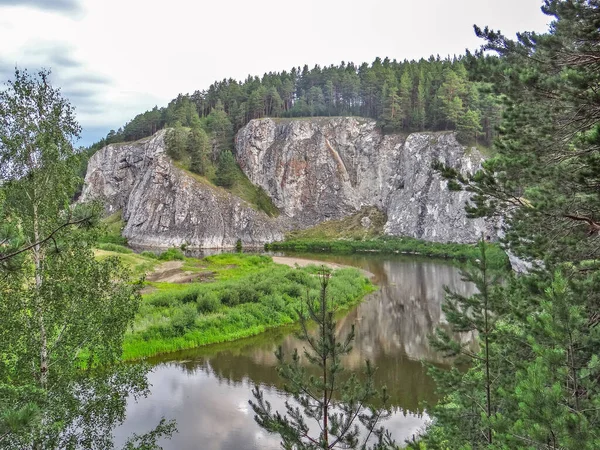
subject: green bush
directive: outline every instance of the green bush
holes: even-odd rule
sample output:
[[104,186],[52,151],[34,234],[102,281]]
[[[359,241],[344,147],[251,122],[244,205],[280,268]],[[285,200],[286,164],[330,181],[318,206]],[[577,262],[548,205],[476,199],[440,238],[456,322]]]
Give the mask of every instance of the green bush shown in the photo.
[[184,260],[185,258],[184,254],[183,253],[180,249],[176,248],[170,248],[158,256],[158,259],[163,261]]
[[157,307],[170,307],[175,305],[180,304],[179,299],[171,293],[166,292],[164,293],[155,293],[148,296],[146,300],[147,304]]
[[198,315],[196,307],[188,304],[175,311],[172,317],[171,322],[171,327],[173,331],[176,336],[180,336],[184,335],[187,331],[191,329],[195,322],[195,320]]
[[215,291],[199,292],[196,299],[197,308],[200,313],[210,313],[216,311],[221,305],[221,301],[219,297]]
[[240,302],[239,291],[235,289],[231,288],[229,288],[223,291],[222,292],[221,297],[221,301],[224,305],[231,306],[235,306],[239,304]]
[[156,253],[149,251],[142,251],[140,255],[148,258],[155,259],[159,259],[159,255],[156,254]]

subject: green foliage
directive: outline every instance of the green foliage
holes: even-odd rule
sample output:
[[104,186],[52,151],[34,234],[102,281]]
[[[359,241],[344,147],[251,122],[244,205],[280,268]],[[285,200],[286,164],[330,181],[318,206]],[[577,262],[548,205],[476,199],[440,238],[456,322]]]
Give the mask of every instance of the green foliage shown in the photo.
[[122,237],[121,233],[124,226],[124,222],[122,218],[122,211],[119,210],[115,213],[102,219],[101,224],[105,227],[104,232],[99,236],[98,241],[100,243],[115,244],[123,246],[127,246],[127,238]]
[[230,188],[233,186],[236,179],[238,169],[233,154],[229,151],[223,151],[219,156],[219,157],[216,175],[216,185]]
[[[493,326],[489,333],[480,331],[480,351],[472,354],[473,362],[467,370],[454,370],[437,380],[445,397],[433,411],[433,423],[421,441],[410,446],[426,443],[428,448],[463,448],[600,449],[600,373],[598,359],[600,348],[599,316],[600,268],[597,264],[600,199],[597,188],[599,179],[597,111],[599,100],[593,93],[600,80],[596,56],[600,35],[598,28],[600,13],[597,1],[546,0],[542,10],[555,19],[547,34],[521,33],[515,42],[492,30],[476,28],[476,33],[487,41],[481,51],[469,58],[472,74],[482,81],[491,82],[496,93],[502,95],[505,105],[504,121],[496,145],[497,155],[485,163],[481,171],[470,177],[462,177],[450,168],[441,167],[442,174],[473,194],[468,212],[475,217],[503,215],[506,221],[506,244],[514,253],[536,262],[538,267],[526,275],[508,278],[494,288],[492,297],[502,301],[488,303]],[[450,302],[448,319],[460,327],[472,303],[457,302],[455,308]],[[489,50],[496,51],[500,57],[484,54]],[[455,344],[452,348],[456,353],[463,348]],[[481,304],[481,294],[472,304]]]
[[[494,434],[489,423],[498,410],[498,401],[496,396],[498,373],[498,359],[494,353],[496,338],[495,328],[497,320],[505,310],[504,297],[493,292],[494,287],[499,284],[499,277],[490,272],[487,255],[489,247],[482,239],[477,246],[481,257],[462,273],[464,280],[473,284],[478,292],[468,297],[453,292],[446,288],[446,298],[442,308],[450,328],[438,328],[430,339],[432,347],[453,360],[454,368],[450,371],[430,365],[429,372],[435,379],[442,401],[432,411],[436,419],[436,432],[426,436],[423,441],[435,448],[442,442],[452,448],[460,448],[466,445],[478,448],[494,445]],[[475,352],[472,346],[466,346],[461,342],[462,333],[477,333],[479,352]],[[469,368],[465,371],[459,369],[467,364]]]
[[153,252],[149,251],[144,251],[140,253],[140,256],[153,259],[159,259],[159,255]]
[[[122,420],[127,395],[143,395],[147,387],[145,368],[122,365],[120,359],[125,332],[131,325],[140,303],[140,284],[133,281],[129,272],[113,257],[96,260],[92,247],[103,231],[98,225],[98,205],[69,205],[79,185],[80,158],[71,143],[80,133],[71,106],[49,82],[49,72],[41,71],[35,76],[16,70],[14,79],[0,93],[0,213],[2,249],[8,243],[10,253],[0,256],[10,263],[0,267],[0,414],[0,447],[9,448],[113,448],[111,430]],[[174,430],[170,423],[158,431],[154,439]]]
[[[341,358],[349,353],[355,336],[353,326],[348,336],[337,338],[333,302],[328,297],[329,273],[323,266],[319,272],[320,290],[314,297],[309,294],[297,312],[302,331],[298,336],[308,345],[304,348],[303,359],[314,369],[314,373],[301,363],[301,357],[296,348],[290,360],[285,357],[281,345],[276,353],[278,374],[286,381],[285,388],[295,402],[286,401],[286,415],[272,411],[270,403],[264,399],[264,395],[259,386],[255,386],[253,393],[255,400],[249,402],[256,414],[255,419],[260,426],[270,432],[280,434],[283,448],[324,449],[340,447],[352,449],[367,449],[368,438],[372,435],[378,439],[371,449],[395,448],[395,444],[391,440],[383,427],[378,427],[381,420],[389,416],[392,411],[386,410],[387,395],[385,387],[380,395],[375,388],[373,378],[374,370],[369,361],[365,364],[364,379],[359,380],[355,374],[345,375]],[[317,434],[311,434],[308,421],[317,422],[321,431]],[[381,408],[369,407],[379,395],[383,404]],[[314,322],[318,331],[316,336],[309,331],[309,321]],[[362,437],[357,422],[364,428]],[[340,401],[333,395],[342,393]]]
[[[318,293],[319,289],[318,279],[312,275],[318,268],[312,267],[297,269],[275,264],[270,257],[236,253],[211,256],[201,261],[204,270],[209,270],[215,274],[217,280],[210,283],[195,283],[184,285],[164,283],[149,283],[158,290],[145,295],[131,335],[127,336],[124,346],[124,359],[132,359],[214,343],[238,339],[260,333],[266,329],[296,322],[298,318],[296,311],[307,292]],[[372,289],[372,285],[356,269],[343,269],[335,272],[330,279],[330,292],[335,295],[335,306],[341,310],[353,305]],[[195,322],[185,321],[184,317],[193,317]]]
[[181,126],[181,125],[178,121],[174,127],[168,130],[165,137],[166,151],[169,156],[174,159],[179,160],[184,156],[188,146],[189,130]]
[[107,144],[144,138],[165,127],[171,127],[178,123],[182,126],[194,128],[199,124],[211,136],[213,149],[211,160],[217,164],[221,151],[232,150],[234,133],[251,120],[264,117],[364,116],[377,120],[386,131],[410,131],[455,129],[469,110],[480,114],[481,142],[489,146],[495,137],[501,110],[500,98],[492,93],[487,82],[469,80],[470,72],[466,71],[464,58],[441,59],[433,57],[416,61],[400,61],[376,58],[371,64],[356,65],[351,63],[322,67],[317,65],[311,69],[306,66],[301,70],[295,67],[288,71],[266,73],[260,78],[251,76],[242,82],[231,79],[215,82],[207,89],[188,95],[180,95],[163,108],[156,108],[139,115],[117,131],[111,130],[107,137],[91,147],[99,148]]
[[115,252],[118,253],[129,254],[133,253],[133,250],[127,247],[121,245],[110,243],[97,243],[96,248],[107,251]]
[[156,255],[150,257],[146,255],[136,254],[132,252],[110,251],[97,248],[97,247],[103,244],[97,244],[94,253],[96,259],[100,261],[110,258],[117,259],[124,266],[135,276],[140,277],[153,270],[153,269],[158,263]]
[[190,170],[195,173],[205,176],[209,174],[211,166],[210,157],[209,139],[205,131],[201,128],[197,127],[192,129],[189,135],[187,143],[187,152],[190,156]]
[[241,252],[243,248],[241,239],[239,239],[236,241],[236,245],[235,248],[237,252]]
[[[264,245],[267,250],[277,250],[307,252],[326,252],[339,253],[372,252],[409,254],[448,259],[454,259],[460,261],[473,261],[479,258],[479,251],[477,246],[466,244],[442,243],[435,243],[406,237],[402,238],[383,236],[377,239],[357,240],[340,240],[306,239],[288,240]],[[498,268],[505,268],[509,267],[508,257],[498,245],[490,245],[488,251],[488,262],[491,267]]]
[[162,261],[184,260],[185,258],[184,254],[183,253],[180,249],[176,248],[171,248],[167,250],[158,255],[158,259]]

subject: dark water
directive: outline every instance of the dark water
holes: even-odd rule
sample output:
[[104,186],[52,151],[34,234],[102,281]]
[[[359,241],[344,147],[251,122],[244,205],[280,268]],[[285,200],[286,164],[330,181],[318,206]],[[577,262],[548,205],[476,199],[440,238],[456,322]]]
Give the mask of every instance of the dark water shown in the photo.
[[[303,345],[294,337],[292,328],[274,330],[250,339],[177,353],[152,361],[155,366],[149,377],[152,386],[149,398],[129,402],[126,421],[115,433],[115,441],[120,444],[126,436],[147,431],[163,417],[177,420],[178,433],[170,440],[161,442],[165,449],[203,449],[226,450],[279,448],[279,437],[266,434],[253,420],[253,413],[248,404],[252,386],[259,384],[266,390],[265,396],[278,411],[284,411],[285,396],[281,391],[281,383],[276,373],[274,352],[279,344],[289,353]],[[445,285],[460,293],[471,294],[474,288],[462,282],[458,269],[448,264],[386,255],[360,256],[305,255],[307,257],[356,266],[373,273],[380,290],[371,294],[356,308],[337,321],[342,334],[355,324],[356,336],[353,350],[344,363],[349,367],[359,371],[367,358],[377,367],[376,381],[387,386],[395,413],[384,423],[399,443],[416,433],[427,421],[427,413],[420,409],[421,402],[435,403],[434,386],[420,360],[441,364],[445,363],[429,346],[427,337],[437,326],[444,325],[441,304]]]

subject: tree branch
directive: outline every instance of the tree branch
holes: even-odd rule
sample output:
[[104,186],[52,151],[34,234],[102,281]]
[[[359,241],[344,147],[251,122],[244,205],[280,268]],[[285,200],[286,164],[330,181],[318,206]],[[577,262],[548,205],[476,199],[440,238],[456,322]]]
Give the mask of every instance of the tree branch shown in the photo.
[[54,235],[64,228],[73,225],[77,225],[85,222],[90,220],[93,216],[89,216],[82,219],[76,221],[68,222],[60,226],[50,233],[47,237],[43,239],[33,243],[15,252],[4,255],[0,253],[0,262],[4,261],[16,256],[29,250],[39,245],[42,245],[49,241],[54,239]]

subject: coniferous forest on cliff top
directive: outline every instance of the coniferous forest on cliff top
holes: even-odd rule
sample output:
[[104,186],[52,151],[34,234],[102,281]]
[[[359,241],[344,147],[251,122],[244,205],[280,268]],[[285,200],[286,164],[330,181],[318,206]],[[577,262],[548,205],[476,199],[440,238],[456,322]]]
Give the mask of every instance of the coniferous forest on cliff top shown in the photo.
[[[280,346],[269,372],[286,381],[277,392],[288,396],[286,405],[269,403],[269,383],[258,383],[247,395],[256,423],[291,449],[359,448],[433,450],[476,449],[595,450],[600,443],[600,0],[543,0],[541,7],[552,22],[546,33],[521,32],[514,40],[493,29],[474,27],[482,47],[459,57],[402,61],[377,58],[372,64],[304,67],[239,81],[227,79],[141,114],[87,149],[75,149],[73,139],[81,133],[73,108],[43,70],[37,76],[18,69],[0,95],[0,447],[40,449],[114,448],[113,430],[127,419],[128,396],[141,398],[149,393],[149,365],[124,360],[243,338],[282,325],[300,324],[295,330],[303,342],[289,355]],[[348,356],[366,320],[349,327],[345,336],[336,332],[336,321],[374,287],[364,274],[352,269],[282,267],[265,255],[224,254],[201,259],[184,256],[185,248],[135,254],[120,235],[122,223],[118,214],[106,218],[102,204],[73,202],[82,186],[82,169],[92,153],[109,144],[139,140],[165,128],[166,154],[193,171],[231,189],[237,176],[233,145],[235,133],[251,120],[351,115],[375,120],[382,133],[454,131],[460,143],[491,149],[476,173],[462,173],[438,160],[431,169],[442,176],[450,190],[469,192],[468,216],[502,223],[498,244],[476,236],[461,267],[462,279],[475,288],[468,292],[445,287],[444,320],[427,338],[443,362],[421,361],[435,382],[435,396],[418,407],[430,417],[423,427],[399,443],[384,419],[392,417],[390,393],[407,382],[390,369],[387,388],[377,385],[377,368],[368,361],[350,375]],[[167,416],[122,440],[123,449],[157,449],[178,431]],[[499,246],[528,269],[519,274],[492,263]],[[184,271],[193,283],[164,281],[159,268]],[[263,191],[255,191],[264,211],[277,213]],[[244,352],[233,346],[227,358]]]

